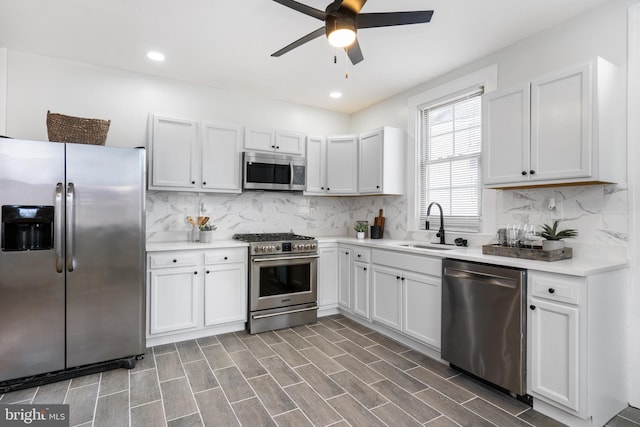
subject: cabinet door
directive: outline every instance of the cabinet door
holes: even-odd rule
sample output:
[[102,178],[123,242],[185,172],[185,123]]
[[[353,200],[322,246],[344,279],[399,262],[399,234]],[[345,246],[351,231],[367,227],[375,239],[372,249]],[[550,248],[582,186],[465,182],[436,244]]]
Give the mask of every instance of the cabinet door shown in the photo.
[[531,392],[547,398],[568,408],[579,411],[580,407],[579,396],[580,379],[579,340],[579,311],[578,307],[566,305],[531,297],[528,320],[531,345],[528,354],[531,365],[529,371]]
[[278,130],[276,130],[275,141],[275,147],[277,152],[285,154],[303,155],[305,151],[305,135],[301,133],[297,132]]
[[353,136],[346,136],[344,137],[327,137],[326,152],[327,167],[326,172],[327,194],[357,194],[357,179],[358,175],[357,158],[357,137]]
[[231,263],[227,264],[222,264],[205,266],[204,299],[204,320],[205,326],[215,325],[232,322],[243,322],[247,320],[247,267],[245,263]]
[[529,182],[530,160],[530,93],[529,84],[528,85],[509,90],[493,92],[483,95],[483,145],[482,152],[484,171],[483,184],[492,184],[522,182]]
[[385,267],[373,265],[372,270],[372,311],[371,316],[374,321],[378,322],[400,331],[401,327],[402,278],[400,272]]
[[149,330],[150,334],[155,334],[193,328],[198,326],[198,293],[200,277],[196,268],[173,268],[169,269],[158,269],[150,272],[150,285]]
[[326,174],[325,159],[326,152],[324,139],[319,137],[310,137],[307,139],[306,150],[306,194],[324,194],[325,190],[325,179]]
[[353,298],[352,305],[353,313],[368,319],[370,318],[369,305],[369,263],[354,261],[352,271],[352,289],[353,293],[352,298]]
[[530,180],[541,180],[589,177],[591,173],[592,113],[592,75],[590,65],[586,65],[574,69],[546,76],[532,82],[531,87],[531,170],[535,171]]
[[320,308],[327,307],[335,307],[338,303],[339,263],[338,248],[334,246],[332,247],[322,247],[318,249],[319,255],[317,272],[318,286],[318,304]]
[[384,133],[382,129],[361,135],[359,141],[359,162],[358,189],[360,193],[372,193],[370,194],[382,193],[383,157],[383,142]]
[[339,281],[338,303],[340,307],[351,311],[351,304],[351,249],[347,247],[339,247],[338,252],[339,254],[338,259]]
[[197,121],[178,119],[154,115],[152,135],[150,146],[151,165],[150,169],[151,175],[149,189],[191,189],[199,187],[199,172],[197,158],[199,151],[199,145],[197,139]]
[[246,150],[268,151],[272,152],[276,150],[275,137],[275,129],[265,129],[245,127],[244,144],[245,151]]
[[437,349],[441,349],[441,278],[412,273],[404,273],[402,284],[404,292],[402,305],[403,315],[403,331],[407,334]]
[[201,187],[206,190],[214,190],[218,192],[238,193],[242,191],[241,184],[241,155],[243,136],[243,130],[242,126],[230,124],[205,122],[202,126],[202,155],[201,162],[202,178]]

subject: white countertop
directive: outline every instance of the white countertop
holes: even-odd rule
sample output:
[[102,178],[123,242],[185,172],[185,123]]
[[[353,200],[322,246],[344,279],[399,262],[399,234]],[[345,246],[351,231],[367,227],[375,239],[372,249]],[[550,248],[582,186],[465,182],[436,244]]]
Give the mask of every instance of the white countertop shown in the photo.
[[[586,276],[629,267],[629,260],[623,257],[608,256],[605,244],[595,249],[579,248],[574,248],[574,257],[570,259],[550,262],[544,261],[539,261],[483,254],[481,247],[470,247],[470,248],[447,246],[450,250],[413,248],[399,245],[411,243],[427,243],[425,242],[413,242],[404,240],[382,239],[357,239],[352,237],[336,236],[323,236],[317,238],[320,243],[339,243],[365,246],[377,249],[392,250],[441,258],[448,258],[521,268],[577,276]],[[180,250],[202,250],[222,248],[243,247],[249,246],[246,242],[230,239],[222,239],[207,243],[180,241],[158,242],[147,242],[146,247],[146,252],[154,252]]]

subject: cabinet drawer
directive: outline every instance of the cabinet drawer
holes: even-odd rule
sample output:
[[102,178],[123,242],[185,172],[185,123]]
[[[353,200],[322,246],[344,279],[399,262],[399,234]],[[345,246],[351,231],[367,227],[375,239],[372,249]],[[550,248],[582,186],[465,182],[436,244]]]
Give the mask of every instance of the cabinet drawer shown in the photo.
[[241,262],[247,261],[248,255],[247,248],[241,248],[218,249],[205,252],[205,265],[224,263]]
[[586,284],[582,278],[544,273],[529,271],[529,284],[531,288],[531,295],[560,302],[575,304],[580,304],[582,297],[582,293]]
[[200,262],[200,253],[181,253],[171,252],[173,253],[168,253],[153,255],[149,255],[149,269],[174,267],[197,266]]
[[442,275],[442,262],[441,258],[422,255],[414,255],[396,251],[373,250],[372,255],[372,260],[373,264],[383,265],[407,271],[411,271],[438,277]]
[[371,250],[367,248],[359,247],[353,247],[352,250],[352,258],[354,261],[369,262],[371,258]]

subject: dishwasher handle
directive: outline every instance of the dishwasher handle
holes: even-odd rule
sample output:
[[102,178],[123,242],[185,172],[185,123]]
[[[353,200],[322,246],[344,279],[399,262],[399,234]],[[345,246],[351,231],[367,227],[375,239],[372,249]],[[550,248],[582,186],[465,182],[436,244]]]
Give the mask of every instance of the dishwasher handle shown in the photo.
[[445,271],[445,276],[463,280],[473,280],[480,281],[487,284],[512,288],[516,288],[518,281],[511,278],[502,277],[494,274],[485,273],[478,271],[474,271],[449,267],[447,267]]

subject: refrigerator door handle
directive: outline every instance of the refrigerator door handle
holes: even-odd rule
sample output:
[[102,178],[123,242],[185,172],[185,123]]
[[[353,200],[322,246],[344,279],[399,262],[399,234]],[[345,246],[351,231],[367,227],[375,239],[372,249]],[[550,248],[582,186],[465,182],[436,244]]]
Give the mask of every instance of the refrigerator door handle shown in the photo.
[[73,272],[75,267],[75,252],[74,248],[75,220],[75,188],[73,183],[69,182],[67,186],[66,201],[66,216],[67,220],[66,227],[66,245],[67,257],[66,261],[67,267],[67,271]]
[[57,272],[62,274],[64,267],[62,246],[63,224],[62,196],[63,190],[63,184],[59,181],[56,185],[54,213],[54,244],[56,259],[55,263]]

